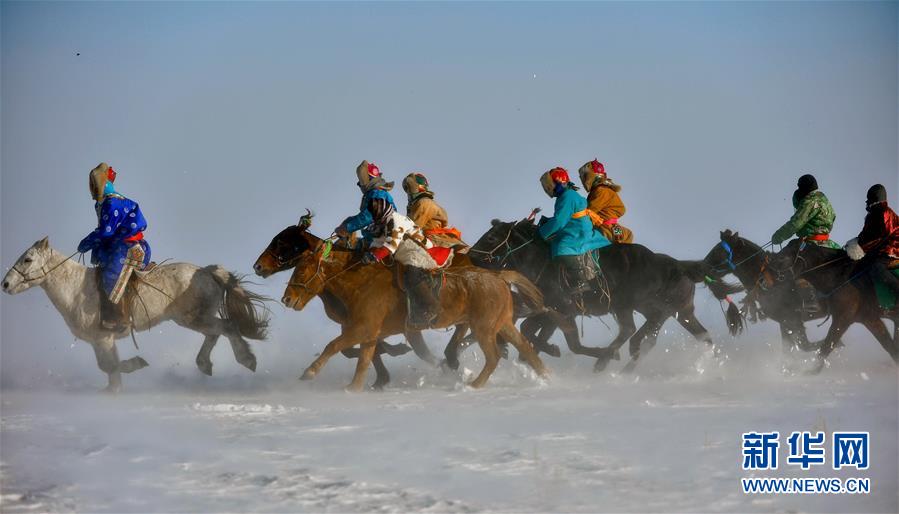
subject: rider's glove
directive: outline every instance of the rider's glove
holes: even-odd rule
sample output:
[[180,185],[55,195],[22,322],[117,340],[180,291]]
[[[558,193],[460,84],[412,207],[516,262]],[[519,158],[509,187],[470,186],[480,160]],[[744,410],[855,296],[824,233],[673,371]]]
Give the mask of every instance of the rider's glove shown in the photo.
[[84,238],[79,244],[77,249],[79,253],[85,253],[93,249],[93,245],[91,244],[92,242],[88,239],[90,238]]
[[857,238],[854,238],[845,244],[845,249],[848,255],[852,260],[856,261],[860,260],[865,256],[865,252],[858,243]]

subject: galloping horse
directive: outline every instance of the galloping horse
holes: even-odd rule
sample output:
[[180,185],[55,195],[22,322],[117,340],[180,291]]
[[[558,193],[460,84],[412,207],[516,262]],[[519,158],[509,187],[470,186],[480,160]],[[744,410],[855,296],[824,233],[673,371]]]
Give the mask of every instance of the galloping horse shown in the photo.
[[[286,306],[300,310],[314,297],[333,296],[344,305],[348,316],[342,325],[341,334],[327,345],[320,355],[304,372],[302,379],[313,379],[330,358],[339,351],[360,344],[361,350],[353,380],[347,389],[355,392],[363,389],[366,372],[376,348],[376,341],[380,338],[405,332],[406,311],[405,293],[398,288],[393,270],[378,264],[362,265],[358,253],[331,245],[332,243],[305,232],[302,242],[302,253],[282,300]],[[515,327],[512,320],[513,305],[510,287],[514,287],[537,308],[542,309],[542,298],[538,290],[523,276],[512,272],[493,272],[472,267],[443,271],[444,282],[440,296],[440,313],[433,326],[438,329],[464,323],[469,325],[484,354],[486,362],[480,374],[470,385],[477,388],[483,386],[498,364],[497,334],[512,343],[530,366],[541,376],[548,374],[543,363]]]
[[[493,220],[491,229],[480,238],[470,251],[473,259],[519,271],[536,284],[546,296],[547,305],[560,308],[564,315],[556,317],[572,352],[589,354],[601,350],[594,369],[601,372],[612,358],[616,358],[618,350],[628,339],[631,358],[624,371],[632,371],[641,355],[641,343],[646,340],[645,353],[654,347],[661,326],[671,315],[694,337],[714,348],[710,335],[694,316],[694,298],[695,283],[704,281],[709,267],[700,261],[679,261],[667,255],[657,254],[639,244],[614,244],[600,249],[594,254],[601,264],[604,284],[583,295],[584,314],[593,315],[613,314],[619,325],[619,333],[607,348],[587,349],[581,345],[576,326],[574,314],[564,307],[566,299],[558,297],[560,289],[557,284],[560,279],[550,258],[546,243],[537,235],[537,227],[528,219],[518,222],[504,222]],[[743,290],[738,286],[718,281],[707,284],[717,299],[724,300],[729,294]],[[634,310],[646,316],[646,322],[637,330],[633,316]],[[729,309],[728,323],[733,324],[743,323],[739,313],[735,314]],[[542,334],[533,344],[538,347],[546,342]]]
[[[311,210],[298,224],[289,226],[276,235],[255,262],[253,267],[257,275],[264,278],[293,268],[306,249],[304,235],[311,222]],[[379,339],[373,363],[377,375],[373,388],[382,389],[390,380],[389,372],[383,362],[381,354],[385,353],[392,356],[398,356],[407,353],[409,347],[403,344],[392,345]],[[326,315],[332,320],[340,324],[344,323],[348,317],[346,306],[335,297],[326,294],[321,296]],[[419,331],[408,330],[405,334],[418,356],[428,364],[436,365],[437,361],[426,345]],[[347,358],[358,358],[360,352],[353,348],[341,351]]]
[[[899,311],[887,313],[882,310],[877,300],[873,281],[867,271],[868,262],[864,260],[856,262],[849,259],[845,251],[827,248],[794,239],[782,251],[771,259],[771,266],[781,275],[786,275],[786,279],[791,280],[802,277],[806,279],[814,286],[828,306],[832,319],[828,332],[817,353],[818,358],[813,373],[821,372],[825,364],[825,360],[836,347],[843,333],[854,323],[862,323],[898,365],[899,362]],[[894,321],[894,334],[892,338],[883,321],[884,316]]]
[[[195,361],[201,371],[211,376],[212,366],[210,354],[220,336],[228,337],[237,361],[252,371],[256,369],[256,359],[245,339],[264,340],[269,320],[263,304],[267,299],[244,289],[242,280],[222,267],[214,265],[201,268],[189,263],[174,263],[158,266],[151,271],[131,278],[135,293],[129,306],[134,331],[144,331],[168,319],[182,326],[203,334],[206,338]],[[117,392],[122,388],[121,373],[130,373],[149,365],[139,356],[120,362],[115,341],[129,335],[127,330],[116,333],[101,328],[96,268],[88,268],[73,261],[52,248],[46,236],[24,252],[3,279],[2,290],[9,294],[17,294],[35,286],[43,288],[75,337],[86,341],[93,347],[99,368],[109,376],[106,391]]]
[[824,318],[829,315],[826,308],[816,312],[809,312],[801,308],[803,303],[794,282],[777,281],[774,272],[770,266],[770,260],[773,254],[765,249],[729,230],[720,232],[720,243],[711,249],[703,260],[713,268],[708,275],[717,280],[730,273],[736,276],[746,290],[750,309],[756,308],[753,302],[758,302],[761,315],[772,319],[779,324],[784,352],[789,354],[795,347],[805,351],[817,350],[817,346],[809,342],[803,322]]

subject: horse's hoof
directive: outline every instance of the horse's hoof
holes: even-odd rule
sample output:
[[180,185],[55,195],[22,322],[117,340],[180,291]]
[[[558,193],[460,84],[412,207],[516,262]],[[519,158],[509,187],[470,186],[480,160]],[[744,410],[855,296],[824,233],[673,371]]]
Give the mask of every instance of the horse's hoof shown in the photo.
[[594,366],[594,373],[599,373],[603,372],[609,363],[609,358],[605,357],[601,358],[598,358]]
[[109,385],[104,388],[100,390],[101,393],[115,395],[121,392],[121,386],[115,386]]
[[360,385],[349,384],[349,385],[344,388],[344,391],[348,393],[359,393],[363,391],[364,386]]
[[204,363],[202,364],[198,363],[198,369],[204,374],[208,376],[212,376],[212,370],[213,368],[211,363]]
[[412,350],[411,346],[405,344],[399,343],[401,344],[385,344],[385,353],[390,356],[395,357],[404,355]]
[[444,359],[440,364],[440,368],[445,371],[450,371],[452,372],[457,371],[460,365],[459,361],[455,359],[449,360],[451,359]]
[[559,346],[554,344],[552,344],[547,346],[546,354],[557,358],[561,357],[561,352]]
[[372,390],[374,391],[381,392],[383,391],[386,385],[386,383],[382,383],[376,382],[372,385]]
[[134,358],[135,366],[135,370],[140,369],[142,369],[149,366],[149,364],[146,360],[141,357],[138,356]]
[[622,369],[621,373],[624,374],[629,374],[634,372],[636,365],[636,361],[632,360]]
[[300,380],[310,380],[314,379],[317,373],[311,369],[306,369],[302,375],[301,374]]
[[240,361],[241,364],[253,372],[256,372],[257,362],[255,355],[250,354],[250,356],[245,358]]
[[826,364],[826,360],[822,358],[818,358],[814,366],[810,369],[804,372],[805,375],[817,375],[821,373]]

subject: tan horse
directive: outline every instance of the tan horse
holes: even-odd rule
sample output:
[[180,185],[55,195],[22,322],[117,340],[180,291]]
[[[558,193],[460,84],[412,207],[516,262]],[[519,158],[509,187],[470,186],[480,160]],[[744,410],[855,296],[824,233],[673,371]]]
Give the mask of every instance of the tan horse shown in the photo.
[[[354,377],[347,390],[360,391],[364,385],[367,369],[375,352],[377,339],[404,332],[406,317],[406,295],[399,288],[392,269],[379,264],[363,265],[356,252],[337,247],[307,232],[303,239],[305,246],[281,301],[287,306],[301,311],[314,296],[328,296],[338,298],[345,305],[348,315],[342,326],[342,333],[327,345],[321,354],[304,372],[302,379],[313,379],[334,354],[358,344],[361,348]],[[515,272],[495,272],[472,267],[446,271],[440,297],[441,312],[433,327],[444,328],[464,323],[469,325],[485,356],[485,366],[470,386],[478,388],[484,385],[498,364],[499,356],[496,340],[498,335],[513,344],[524,359],[540,376],[546,376],[548,372],[530,344],[513,325],[512,285],[531,303],[542,308],[542,295],[526,278]]]

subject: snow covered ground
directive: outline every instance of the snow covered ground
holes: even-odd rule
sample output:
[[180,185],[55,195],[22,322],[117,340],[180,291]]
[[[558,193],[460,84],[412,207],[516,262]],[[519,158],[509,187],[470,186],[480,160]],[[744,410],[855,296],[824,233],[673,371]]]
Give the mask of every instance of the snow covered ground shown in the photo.
[[[126,378],[126,391],[117,397],[97,394],[104,377],[87,367],[6,385],[2,391],[0,450],[3,512],[352,511],[403,512],[533,511],[674,512],[899,512],[898,372],[885,353],[861,333],[861,341],[842,350],[821,376],[784,375],[778,346],[745,339],[727,344],[729,359],[720,366],[695,344],[665,337],[634,375],[614,374],[623,364],[613,361],[608,374],[594,375],[591,360],[565,354],[562,359],[547,358],[554,376],[544,384],[512,360],[503,361],[486,390],[474,391],[460,386],[460,375],[429,369],[412,355],[387,361],[395,379],[387,392],[348,394],[341,389],[351,376],[352,364],[338,356],[313,383],[294,379],[310,359],[266,358],[267,347],[257,345],[261,369],[254,375],[234,365],[227,349],[216,349],[216,376],[204,378],[183,359],[169,362],[161,347],[144,343],[142,352],[152,367]],[[752,475],[741,470],[741,433],[753,430],[866,430],[872,432],[871,470],[847,474],[824,468],[807,472],[783,466],[768,476],[864,476],[872,478],[872,494],[851,496],[748,496],[741,493],[739,478]],[[478,351],[467,351],[462,365],[475,372],[480,366]],[[71,350],[89,364],[89,350],[81,344]],[[435,352],[445,336],[433,333],[428,335]]]

